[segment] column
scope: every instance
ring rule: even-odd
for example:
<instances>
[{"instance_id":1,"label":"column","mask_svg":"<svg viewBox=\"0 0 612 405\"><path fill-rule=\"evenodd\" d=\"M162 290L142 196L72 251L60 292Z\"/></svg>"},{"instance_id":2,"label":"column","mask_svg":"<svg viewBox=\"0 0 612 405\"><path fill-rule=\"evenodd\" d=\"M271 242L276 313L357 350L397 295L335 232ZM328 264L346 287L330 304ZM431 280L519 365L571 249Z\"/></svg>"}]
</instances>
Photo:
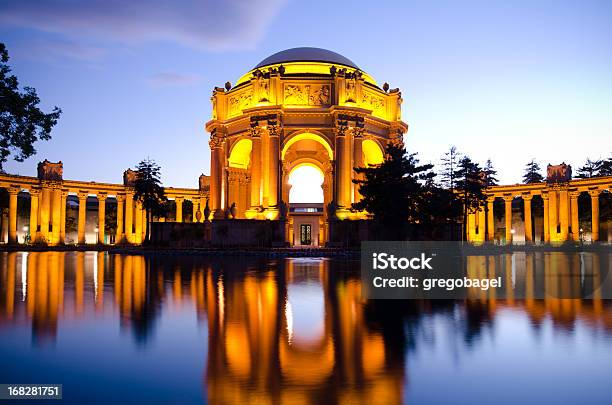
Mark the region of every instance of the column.
<instances>
[{"instance_id":1,"label":"column","mask_svg":"<svg viewBox=\"0 0 612 405\"><path fill-rule=\"evenodd\" d=\"M557 241L558 239L557 231L558 227L558 199L556 191L549 191L549 233L551 241Z\"/></svg>"},{"instance_id":2,"label":"column","mask_svg":"<svg viewBox=\"0 0 612 405\"><path fill-rule=\"evenodd\" d=\"M346 132L344 143L344 148L343 152L345 156L343 163L344 163L344 168L342 169L344 172L344 185L342 186L345 190L346 195L345 196L346 208L350 210L351 206L353 197L353 185L351 181L352 177L352 156L353 152L352 147L353 130Z\"/></svg>"},{"instance_id":3,"label":"column","mask_svg":"<svg viewBox=\"0 0 612 405\"><path fill-rule=\"evenodd\" d=\"M87 200L89 193L85 191L78 192L79 205L78 214L78 243L83 245L86 241L85 239L86 217L86 206Z\"/></svg>"},{"instance_id":4,"label":"column","mask_svg":"<svg viewBox=\"0 0 612 405\"><path fill-rule=\"evenodd\" d=\"M270 185L269 180L269 166L270 145L268 131L263 131L261 138L261 185L262 189L261 196L261 203L264 208L269 208L269 189Z\"/></svg>"},{"instance_id":5,"label":"column","mask_svg":"<svg viewBox=\"0 0 612 405\"><path fill-rule=\"evenodd\" d=\"M210 184L212 210L213 210L215 218L223 218L224 213L223 212L224 206L223 202L224 198L224 186L223 188L225 174L223 169L224 169L223 141L222 137L213 135L209 143L211 150L211 186Z\"/></svg>"},{"instance_id":6,"label":"column","mask_svg":"<svg viewBox=\"0 0 612 405\"><path fill-rule=\"evenodd\" d=\"M506 243L512 243L512 204L513 196L504 196L505 208L505 231Z\"/></svg>"},{"instance_id":7,"label":"column","mask_svg":"<svg viewBox=\"0 0 612 405\"><path fill-rule=\"evenodd\" d=\"M591 239L593 241L598 241L599 239L599 190L588 191L591 197L592 212Z\"/></svg>"},{"instance_id":8,"label":"column","mask_svg":"<svg viewBox=\"0 0 612 405\"><path fill-rule=\"evenodd\" d=\"M279 136L276 128L269 132L269 156L268 175L269 185L268 189L269 193L268 198L268 206L273 207L278 207L278 182L279 160Z\"/></svg>"},{"instance_id":9,"label":"column","mask_svg":"<svg viewBox=\"0 0 612 405\"><path fill-rule=\"evenodd\" d=\"M51 195L52 191L48 184L43 184L41 193L40 212L40 231L41 239L48 244L49 240L49 225L51 209Z\"/></svg>"},{"instance_id":10,"label":"column","mask_svg":"<svg viewBox=\"0 0 612 405\"><path fill-rule=\"evenodd\" d=\"M126 193L125 204L125 227L124 231L126 240L130 243L134 243L133 240L133 221L134 201L133 197L134 195L133 191L129 191Z\"/></svg>"},{"instance_id":11,"label":"column","mask_svg":"<svg viewBox=\"0 0 612 405\"><path fill-rule=\"evenodd\" d=\"M35 242L37 240L39 203L40 189L30 189L30 217L29 226L31 242Z\"/></svg>"},{"instance_id":12,"label":"column","mask_svg":"<svg viewBox=\"0 0 612 405\"><path fill-rule=\"evenodd\" d=\"M233 168L228 169L228 206L230 207L234 202L238 208L241 209L239 198L239 180L241 169Z\"/></svg>"},{"instance_id":13,"label":"column","mask_svg":"<svg viewBox=\"0 0 612 405\"><path fill-rule=\"evenodd\" d=\"M251 209L258 207L262 204L260 199L261 195L261 137L257 134L253 134L252 137L251 168L251 182L250 205Z\"/></svg>"},{"instance_id":14,"label":"column","mask_svg":"<svg viewBox=\"0 0 612 405\"><path fill-rule=\"evenodd\" d=\"M66 238L66 203L68 194L68 190L64 189L65 190L61 190L60 215L60 224L59 243L64 245Z\"/></svg>"},{"instance_id":15,"label":"column","mask_svg":"<svg viewBox=\"0 0 612 405\"><path fill-rule=\"evenodd\" d=\"M124 235L123 231L124 223L124 211L125 195L121 194L116 195L117 203L117 223L116 236L115 243L122 243Z\"/></svg>"},{"instance_id":16,"label":"column","mask_svg":"<svg viewBox=\"0 0 612 405\"><path fill-rule=\"evenodd\" d=\"M17 206L17 201L18 193L22 190L18 187L11 187L7 190L9 194L9 232L8 243L13 244L17 243Z\"/></svg>"},{"instance_id":17,"label":"column","mask_svg":"<svg viewBox=\"0 0 612 405\"><path fill-rule=\"evenodd\" d=\"M355 133L353 143L353 167L363 167L363 148L362 150L363 135L360 133ZM359 185L355 184L353 186L353 202L358 202L363 198L359 192ZM356 174L352 169L351 171L356 179L362 179L364 174Z\"/></svg>"},{"instance_id":18,"label":"column","mask_svg":"<svg viewBox=\"0 0 612 405\"><path fill-rule=\"evenodd\" d=\"M477 218L478 240L484 243L485 239L485 225L486 221L485 214L485 210L484 206L481 206L479 211L477 213Z\"/></svg>"},{"instance_id":19,"label":"column","mask_svg":"<svg viewBox=\"0 0 612 405\"><path fill-rule=\"evenodd\" d=\"M135 230L133 238L133 243L140 244L142 241L142 222L143 217L142 212L142 204L140 201L136 201L135 204L134 223L135 221Z\"/></svg>"},{"instance_id":20,"label":"column","mask_svg":"<svg viewBox=\"0 0 612 405\"><path fill-rule=\"evenodd\" d=\"M542 196L543 202L543 221L544 235L544 239L545 243L550 241L550 237L549 204L549 200L548 193L542 193L541 198Z\"/></svg>"},{"instance_id":21,"label":"column","mask_svg":"<svg viewBox=\"0 0 612 405\"><path fill-rule=\"evenodd\" d=\"M569 220L570 210L570 206L567 189L559 190L559 218L560 230L559 241L568 241Z\"/></svg>"},{"instance_id":22,"label":"column","mask_svg":"<svg viewBox=\"0 0 612 405\"><path fill-rule=\"evenodd\" d=\"M179 223L183 222L183 205L184 197L175 197L175 204L176 208L175 213L175 222Z\"/></svg>"},{"instance_id":23,"label":"column","mask_svg":"<svg viewBox=\"0 0 612 405\"><path fill-rule=\"evenodd\" d=\"M107 193L97 193L98 205L98 230L97 243L101 244L105 244L105 202L107 197Z\"/></svg>"},{"instance_id":24,"label":"column","mask_svg":"<svg viewBox=\"0 0 612 405\"><path fill-rule=\"evenodd\" d=\"M570 198L571 226L572 239L579 242L580 236L579 217L579 213L578 198L580 194L579 192L572 192L569 194Z\"/></svg>"},{"instance_id":25,"label":"column","mask_svg":"<svg viewBox=\"0 0 612 405\"><path fill-rule=\"evenodd\" d=\"M495 197L491 197L487 199L487 240L489 241L493 241L495 236L494 210L493 208L494 206Z\"/></svg>"},{"instance_id":26,"label":"column","mask_svg":"<svg viewBox=\"0 0 612 405\"><path fill-rule=\"evenodd\" d=\"M146 239L146 235L148 223L147 220L147 214L145 208L144 210L144 206L141 206L142 222L142 230L141 241L143 241Z\"/></svg>"},{"instance_id":27,"label":"column","mask_svg":"<svg viewBox=\"0 0 612 405\"><path fill-rule=\"evenodd\" d=\"M532 195L523 195L524 207L524 214L525 236L525 242L533 242L533 235L532 214L531 207Z\"/></svg>"},{"instance_id":28,"label":"column","mask_svg":"<svg viewBox=\"0 0 612 405\"><path fill-rule=\"evenodd\" d=\"M55 186L52 191L52 216L51 220L52 226L52 236L49 241L53 244L58 244L60 241L61 207L61 195L62 191L59 187Z\"/></svg>"},{"instance_id":29,"label":"column","mask_svg":"<svg viewBox=\"0 0 612 405\"><path fill-rule=\"evenodd\" d=\"M336 159L338 163L338 168L337 179L338 177L337 196L338 200L337 204L341 207L348 208L348 190L346 186L347 168L347 157L345 151L346 137L344 132L338 131L336 135Z\"/></svg>"},{"instance_id":30,"label":"column","mask_svg":"<svg viewBox=\"0 0 612 405\"><path fill-rule=\"evenodd\" d=\"M197 217L198 207L198 203L196 199L194 198L191 199L192 205L192 223L194 223L198 222Z\"/></svg>"},{"instance_id":31,"label":"column","mask_svg":"<svg viewBox=\"0 0 612 405\"><path fill-rule=\"evenodd\" d=\"M467 218L467 240L470 241L475 241L476 237L475 238L476 231L475 233L476 221L476 213L474 212L468 211Z\"/></svg>"}]
</instances>

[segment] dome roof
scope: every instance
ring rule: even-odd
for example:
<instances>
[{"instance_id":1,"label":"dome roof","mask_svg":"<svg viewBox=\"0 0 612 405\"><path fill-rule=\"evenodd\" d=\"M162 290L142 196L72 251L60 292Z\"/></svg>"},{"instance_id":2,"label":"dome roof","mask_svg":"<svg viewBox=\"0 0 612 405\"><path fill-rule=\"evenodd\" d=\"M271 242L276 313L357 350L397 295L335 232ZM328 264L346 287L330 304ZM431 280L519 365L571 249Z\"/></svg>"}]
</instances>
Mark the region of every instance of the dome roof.
<instances>
[{"instance_id":1,"label":"dome roof","mask_svg":"<svg viewBox=\"0 0 612 405\"><path fill-rule=\"evenodd\" d=\"M349 59L335 52L321 48L309 47L299 47L285 50L276 53L262 60L255 68L255 69L270 65L292 62L322 62L326 63L344 65L355 69L359 69L357 65Z\"/></svg>"}]
</instances>

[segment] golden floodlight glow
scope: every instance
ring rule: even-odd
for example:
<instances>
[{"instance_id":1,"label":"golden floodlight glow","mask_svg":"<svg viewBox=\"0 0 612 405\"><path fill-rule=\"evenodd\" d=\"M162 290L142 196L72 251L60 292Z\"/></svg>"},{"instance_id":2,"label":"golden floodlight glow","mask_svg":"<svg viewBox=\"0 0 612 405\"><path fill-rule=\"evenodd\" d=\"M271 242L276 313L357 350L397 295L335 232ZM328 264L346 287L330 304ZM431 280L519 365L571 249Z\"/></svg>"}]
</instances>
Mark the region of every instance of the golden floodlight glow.
<instances>
[{"instance_id":1,"label":"golden floodlight glow","mask_svg":"<svg viewBox=\"0 0 612 405\"><path fill-rule=\"evenodd\" d=\"M322 186L324 181L324 174L320 168L315 164L309 162L305 162L297 165L293 168L289 175L289 179L288 183L292 186L289 192L289 203L324 203L324 198Z\"/></svg>"},{"instance_id":2,"label":"golden floodlight glow","mask_svg":"<svg viewBox=\"0 0 612 405\"><path fill-rule=\"evenodd\" d=\"M236 143L232 149L229 159L229 166L232 167L244 169L248 168L250 161L250 157L252 146L252 141L249 139L241 139Z\"/></svg>"},{"instance_id":3,"label":"golden floodlight glow","mask_svg":"<svg viewBox=\"0 0 612 405\"><path fill-rule=\"evenodd\" d=\"M364 164L368 167L374 165L381 164L384 159L383 153L379 145L375 141L367 139L363 141L362 146L364 158Z\"/></svg>"},{"instance_id":4,"label":"golden floodlight glow","mask_svg":"<svg viewBox=\"0 0 612 405\"><path fill-rule=\"evenodd\" d=\"M336 66L336 68L344 68L351 73L356 71L357 69L339 64L335 63L315 62L286 62L282 64L284 68L285 68L285 75L300 74L329 75L331 66ZM242 76L237 81L236 86L249 81L257 69L253 69ZM376 85L377 84L374 78L365 72L361 71L363 77L366 82ZM281 64L272 64L265 66L265 69L278 68Z\"/></svg>"},{"instance_id":5,"label":"golden floodlight glow","mask_svg":"<svg viewBox=\"0 0 612 405\"><path fill-rule=\"evenodd\" d=\"M317 142L323 146L327 152L330 160L333 160L333 152L330 145L324 138L319 135L312 133L308 132L304 132L296 135L289 139L285 144L282 150L281 158L285 160L285 155L288 149L294 144L299 141L304 140L312 140Z\"/></svg>"}]
</instances>

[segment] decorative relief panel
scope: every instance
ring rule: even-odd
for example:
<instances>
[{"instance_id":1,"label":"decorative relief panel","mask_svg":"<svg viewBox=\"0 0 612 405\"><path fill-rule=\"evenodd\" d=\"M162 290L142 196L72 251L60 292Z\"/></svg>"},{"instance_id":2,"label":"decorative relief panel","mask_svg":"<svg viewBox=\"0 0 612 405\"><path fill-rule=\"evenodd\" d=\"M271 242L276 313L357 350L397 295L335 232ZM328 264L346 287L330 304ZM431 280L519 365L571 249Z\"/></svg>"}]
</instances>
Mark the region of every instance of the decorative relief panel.
<instances>
[{"instance_id":1,"label":"decorative relief panel","mask_svg":"<svg viewBox=\"0 0 612 405\"><path fill-rule=\"evenodd\" d=\"M362 97L361 103L363 107L369 109L373 110L373 115L379 116L384 118L386 115L386 102L384 98L375 94L374 92L364 91Z\"/></svg>"},{"instance_id":2,"label":"decorative relief panel","mask_svg":"<svg viewBox=\"0 0 612 405\"><path fill-rule=\"evenodd\" d=\"M298 84L284 84L284 105L297 105L320 106L326 106L330 105L331 90L329 85L321 84L302 85Z\"/></svg>"},{"instance_id":3,"label":"decorative relief panel","mask_svg":"<svg viewBox=\"0 0 612 405\"><path fill-rule=\"evenodd\" d=\"M253 93L252 89L248 89L234 95L230 96L228 103L229 116L231 117L242 114L242 110L250 107L253 103Z\"/></svg>"}]
</instances>

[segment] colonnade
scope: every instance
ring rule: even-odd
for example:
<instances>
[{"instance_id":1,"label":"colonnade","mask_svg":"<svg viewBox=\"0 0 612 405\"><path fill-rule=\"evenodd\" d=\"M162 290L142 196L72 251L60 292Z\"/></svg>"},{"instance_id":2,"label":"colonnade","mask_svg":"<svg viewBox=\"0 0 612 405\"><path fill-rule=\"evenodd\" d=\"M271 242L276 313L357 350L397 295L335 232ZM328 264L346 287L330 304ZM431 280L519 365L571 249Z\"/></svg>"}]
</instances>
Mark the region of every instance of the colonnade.
<instances>
[{"instance_id":1,"label":"colonnade","mask_svg":"<svg viewBox=\"0 0 612 405\"><path fill-rule=\"evenodd\" d=\"M67 202L69 195L78 198L77 233L76 243L86 244L87 201L93 197L97 200L97 211L96 242L102 244L106 243L106 202L115 199L117 207L115 243L141 244L146 234L147 224L146 212L141 202L134 199L133 178L129 179L131 170L124 173L124 184L114 184L63 180L61 176L62 168L61 163L53 163L45 161L39 164L39 177L32 177L0 174L0 188L5 188L9 196L8 219L8 244L18 243L18 195L26 191L30 197L30 206L27 230L31 243L54 245L66 243ZM186 199L192 201L193 205L192 219L202 221L208 194L205 178L200 178L200 189L166 188L166 196L176 201L176 222L183 222L183 204Z\"/></svg>"},{"instance_id":2,"label":"colonnade","mask_svg":"<svg viewBox=\"0 0 612 405\"><path fill-rule=\"evenodd\" d=\"M512 203L515 198L522 198L524 205L524 216L525 242L534 242L534 225L532 219L532 202L535 195L543 199L543 242L551 242L580 241L581 233L579 222L579 205L578 200L581 193L588 193L591 201L591 241L600 241L600 225L599 198L602 193L609 192L612 185L612 176L586 179L573 180L563 184L552 184L542 183L508 186L497 186L487 189L487 202L477 211L468 214L467 224L468 232L468 240L476 242L491 241L495 239L494 203L497 198L502 198L504 202L505 239L507 243L512 243L514 236L512 218Z\"/></svg>"}]
</instances>

